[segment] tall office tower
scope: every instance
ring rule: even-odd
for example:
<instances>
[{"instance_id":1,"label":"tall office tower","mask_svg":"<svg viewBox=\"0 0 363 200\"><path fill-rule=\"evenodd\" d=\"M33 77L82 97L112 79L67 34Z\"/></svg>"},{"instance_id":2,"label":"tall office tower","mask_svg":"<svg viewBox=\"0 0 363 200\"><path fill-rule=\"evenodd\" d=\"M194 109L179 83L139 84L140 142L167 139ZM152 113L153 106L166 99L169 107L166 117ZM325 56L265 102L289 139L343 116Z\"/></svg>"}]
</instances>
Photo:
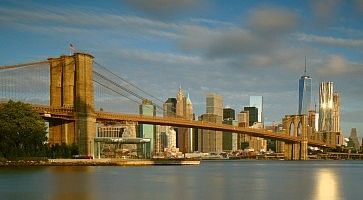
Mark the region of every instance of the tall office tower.
<instances>
[{"instance_id":1,"label":"tall office tower","mask_svg":"<svg viewBox=\"0 0 363 200\"><path fill-rule=\"evenodd\" d=\"M236 151L238 148L238 134L236 133L227 132L223 132L222 138L223 140L222 147L223 151L227 152L230 151ZM225 124L232 125L237 127L238 125L238 121L231 118L227 118L223 120L223 124Z\"/></svg>"},{"instance_id":2,"label":"tall office tower","mask_svg":"<svg viewBox=\"0 0 363 200\"><path fill-rule=\"evenodd\" d=\"M185 115L184 111L185 111L184 105L185 107L185 97L183 91L180 86L176 98L176 116L178 117L182 117L183 119Z\"/></svg>"},{"instance_id":3,"label":"tall office tower","mask_svg":"<svg viewBox=\"0 0 363 200\"><path fill-rule=\"evenodd\" d=\"M209 114L215 114L215 115L223 117L223 100L222 96L219 95L214 93L209 93L211 94L207 94L206 101L206 113Z\"/></svg>"},{"instance_id":4,"label":"tall office tower","mask_svg":"<svg viewBox=\"0 0 363 200\"><path fill-rule=\"evenodd\" d=\"M249 111L241 111L241 112L237 114L237 119L239 128L240 127L248 127L249 125Z\"/></svg>"},{"instance_id":5,"label":"tall office tower","mask_svg":"<svg viewBox=\"0 0 363 200\"><path fill-rule=\"evenodd\" d=\"M143 138L150 138L151 141L145 145L145 148L141 148L143 153L145 157L150 158L151 158L153 153L154 153L155 131L155 125L143 124L139 124L139 126L138 137ZM149 100L143 100L141 105L139 107L139 114L141 114L147 116L156 116L156 106Z\"/></svg>"},{"instance_id":6,"label":"tall office tower","mask_svg":"<svg viewBox=\"0 0 363 200\"><path fill-rule=\"evenodd\" d=\"M222 148L223 146L223 151L233 151L237 150L237 138L238 134L236 133L227 132L223 132L222 139L223 137L223 141ZM238 126L238 121L235 120L235 110L229 107L227 107L223 109L223 124L233 125L234 126Z\"/></svg>"},{"instance_id":7,"label":"tall office tower","mask_svg":"<svg viewBox=\"0 0 363 200\"><path fill-rule=\"evenodd\" d=\"M333 95L333 105L332 124L333 125L332 130L334 132L340 132L340 97L339 93L334 92Z\"/></svg>"},{"instance_id":8,"label":"tall office tower","mask_svg":"<svg viewBox=\"0 0 363 200\"><path fill-rule=\"evenodd\" d=\"M176 107L177 99L175 98L168 98L166 102L164 103L163 108L164 113L163 114L164 117L175 117L176 115Z\"/></svg>"},{"instance_id":9,"label":"tall office tower","mask_svg":"<svg viewBox=\"0 0 363 200\"><path fill-rule=\"evenodd\" d=\"M184 96L183 90L180 87L179 90L177 94L176 103L176 116L184 118L184 119L193 120L193 110L192 103L189 97L189 93L187 97ZM193 145L193 130L190 128L177 128L177 146L181 152L185 153L192 152L193 150L192 143Z\"/></svg>"},{"instance_id":10,"label":"tall office tower","mask_svg":"<svg viewBox=\"0 0 363 200\"><path fill-rule=\"evenodd\" d=\"M156 152L164 152L165 149L176 148L176 132L173 127L169 126L156 126L156 135L155 146ZM175 98L168 98L163 105L163 116L166 117L176 117L176 109L177 99ZM171 143L175 143L174 145Z\"/></svg>"},{"instance_id":11,"label":"tall office tower","mask_svg":"<svg viewBox=\"0 0 363 200\"><path fill-rule=\"evenodd\" d=\"M200 129L198 131L198 151L206 153L213 152L222 152L223 150L223 146L222 141L223 143L222 133L221 131L217 131ZM204 114L200 116L199 121L203 121L215 123L220 124L222 124L222 116L220 116L213 114Z\"/></svg>"},{"instance_id":12,"label":"tall office tower","mask_svg":"<svg viewBox=\"0 0 363 200\"><path fill-rule=\"evenodd\" d=\"M264 124L264 120L263 105L263 96L250 96L250 107L256 107L258 110L258 122L262 122L260 123Z\"/></svg>"},{"instance_id":13,"label":"tall office tower","mask_svg":"<svg viewBox=\"0 0 363 200\"><path fill-rule=\"evenodd\" d=\"M190 99L189 92L188 94L184 102L185 102L185 118L190 120L194 120L193 107L193 105Z\"/></svg>"},{"instance_id":14,"label":"tall office tower","mask_svg":"<svg viewBox=\"0 0 363 200\"><path fill-rule=\"evenodd\" d=\"M249 127L249 111L240 111L237 115L238 126L241 127ZM243 134L239 134L238 138L237 139L238 146L236 147L239 149L243 149L248 147L248 145L244 147L240 144L245 144L249 142L251 137L249 135Z\"/></svg>"},{"instance_id":15,"label":"tall office tower","mask_svg":"<svg viewBox=\"0 0 363 200\"><path fill-rule=\"evenodd\" d=\"M222 124L223 114L223 100L222 96L219 95L214 93L208 93L206 99L206 114L204 114L198 119L201 121L213 122L214 123ZM222 144L223 140L221 131L203 130L198 130L198 150L202 152L221 152L222 150Z\"/></svg>"},{"instance_id":16,"label":"tall office tower","mask_svg":"<svg viewBox=\"0 0 363 200\"><path fill-rule=\"evenodd\" d=\"M334 106L333 97L333 82L322 82L321 84L320 82L319 95L319 131L328 132L334 131L333 130L332 118L333 116L333 104Z\"/></svg>"},{"instance_id":17,"label":"tall office tower","mask_svg":"<svg viewBox=\"0 0 363 200\"><path fill-rule=\"evenodd\" d=\"M231 108L227 107L223 109L223 120L225 120L230 119L235 120L235 110Z\"/></svg>"},{"instance_id":18,"label":"tall office tower","mask_svg":"<svg viewBox=\"0 0 363 200\"><path fill-rule=\"evenodd\" d=\"M352 147L355 150L359 150L359 142L357 134L356 128L352 128L351 131L350 137L349 138L348 147Z\"/></svg>"},{"instance_id":19,"label":"tall office tower","mask_svg":"<svg viewBox=\"0 0 363 200\"><path fill-rule=\"evenodd\" d=\"M298 113L299 115L303 114L308 115L308 113L311 108L311 99L312 83L312 79L307 75L306 70L306 56L305 59L305 69L304 74L299 80L299 96Z\"/></svg>"},{"instance_id":20,"label":"tall office tower","mask_svg":"<svg viewBox=\"0 0 363 200\"><path fill-rule=\"evenodd\" d=\"M249 113L249 126L254 126L252 125L256 122L258 122L258 108L256 107L244 107L244 111L248 111Z\"/></svg>"}]
</instances>

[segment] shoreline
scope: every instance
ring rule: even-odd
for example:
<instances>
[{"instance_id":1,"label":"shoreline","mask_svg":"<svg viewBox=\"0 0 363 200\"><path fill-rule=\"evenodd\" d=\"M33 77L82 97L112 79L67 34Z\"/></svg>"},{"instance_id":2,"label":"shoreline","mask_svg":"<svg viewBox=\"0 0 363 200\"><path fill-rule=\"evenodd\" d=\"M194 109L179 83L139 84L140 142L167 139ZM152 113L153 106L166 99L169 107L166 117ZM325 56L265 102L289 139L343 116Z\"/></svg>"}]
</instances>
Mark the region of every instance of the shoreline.
<instances>
[{"instance_id":1,"label":"shoreline","mask_svg":"<svg viewBox=\"0 0 363 200\"><path fill-rule=\"evenodd\" d=\"M177 159L176 160L170 159L154 159L156 160L148 159L49 159L47 160L29 160L7 161L0 161L0 167L17 167L40 166L140 166L161 165L199 165L201 160Z\"/></svg>"}]
</instances>

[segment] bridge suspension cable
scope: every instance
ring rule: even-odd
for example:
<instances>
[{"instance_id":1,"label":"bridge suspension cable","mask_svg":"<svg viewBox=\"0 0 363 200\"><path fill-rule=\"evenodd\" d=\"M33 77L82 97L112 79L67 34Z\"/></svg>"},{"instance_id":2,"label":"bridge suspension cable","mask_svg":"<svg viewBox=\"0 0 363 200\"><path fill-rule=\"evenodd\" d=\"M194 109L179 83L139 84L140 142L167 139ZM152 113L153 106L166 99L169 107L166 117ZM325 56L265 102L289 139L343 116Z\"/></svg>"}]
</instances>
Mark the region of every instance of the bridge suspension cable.
<instances>
[{"instance_id":1,"label":"bridge suspension cable","mask_svg":"<svg viewBox=\"0 0 363 200\"><path fill-rule=\"evenodd\" d=\"M0 66L0 70L6 70L19 68L28 67L33 67L38 65L47 64L50 62L46 60L47 61L39 61L33 62L22 64L10 65L4 66Z\"/></svg>"},{"instance_id":2,"label":"bridge suspension cable","mask_svg":"<svg viewBox=\"0 0 363 200\"><path fill-rule=\"evenodd\" d=\"M124 97L130 100L138 105L140 105L142 101L146 100L150 100L150 97L155 100L161 102L163 101L155 97L149 93L143 90L139 87L111 71L105 67L97 63L95 63L93 72L94 76L94 82L106 89ZM153 103L158 113L163 113L163 107L155 103ZM146 107L147 110L152 108Z\"/></svg>"},{"instance_id":3,"label":"bridge suspension cable","mask_svg":"<svg viewBox=\"0 0 363 200\"><path fill-rule=\"evenodd\" d=\"M99 63L95 62L94 69L94 82L106 89L130 100L134 103L140 105L142 101L152 99L163 104L163 101L148 92L144 90L122 77L111 71ZM156 103L152 103L155 107L157 112L163 114L165 111L162 105ZM183 116L176 116L175 112L171 113L178 118ZM145 109L153 109L149 107L145 107Z\"/></svg>"},{"instance_id":4,"label":"bridge suspension cable","mask_svg":"<svg viewBox=\"0 0 363 200\"><path fill-rule=\"evenodd\" d=\"M155 100L162 103L164 102L162 100L158 98L146 91L142 89L136 85L129 81L116 74L108 69L102 65L96 62L95 63L95 64L102 68L104 70L116 77L122 81L126 83L134 88L138 90ZM144 99L149 99L147 98L146 98Z\"/></svg>"},{"instance_id":5,"label":"bridge suspension cable","mask_svg":"<svg viewBox=\"0 0 363 200\"><path fill-rule=\"evenodd\" d=\"M36 61L38 62L33 62L22 64L4 66L0 66L0 101L6 101L10 100L19 101L23 101L29 103L35 103L48 104L49 100L49 84L50 80L49 71L49 61Z\"/></svg>"}]
</instances>

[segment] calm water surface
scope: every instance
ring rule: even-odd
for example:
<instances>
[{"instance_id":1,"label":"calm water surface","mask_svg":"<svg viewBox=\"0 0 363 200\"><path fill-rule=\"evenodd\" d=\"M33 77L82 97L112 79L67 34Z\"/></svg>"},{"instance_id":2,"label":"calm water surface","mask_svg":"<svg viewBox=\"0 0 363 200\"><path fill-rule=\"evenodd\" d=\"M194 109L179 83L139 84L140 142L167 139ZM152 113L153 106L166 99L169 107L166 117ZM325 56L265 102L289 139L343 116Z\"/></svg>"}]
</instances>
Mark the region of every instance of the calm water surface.
<instances>
[{"instance_id":1,"label":"calm water surface","mask_svg":"<svg viewBox=\"0 0 363 200\"><path fill-rule=\"evenodd\" d=\"M39 167L25 168L0 168L0 199L117 199L227 199L310 199L314 200L363 199L363 161L243 161L203 161L200 166L158 166L136 167Z\"/></svg>"}]
</instances>

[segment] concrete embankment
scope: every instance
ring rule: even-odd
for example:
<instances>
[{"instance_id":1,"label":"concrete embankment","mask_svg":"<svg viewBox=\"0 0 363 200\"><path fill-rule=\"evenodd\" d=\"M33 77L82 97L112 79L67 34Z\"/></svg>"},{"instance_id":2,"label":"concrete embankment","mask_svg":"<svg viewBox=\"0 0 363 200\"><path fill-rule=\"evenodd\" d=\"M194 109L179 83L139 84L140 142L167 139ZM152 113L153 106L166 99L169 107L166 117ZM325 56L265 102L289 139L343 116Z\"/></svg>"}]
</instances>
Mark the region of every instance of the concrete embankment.
<instances>
[{"instance_id":1,"label":"concrete embankment","mask_svg":"<svg viewBox=\"0 0 363 200\"><path fill-rule=\"evenodd\" d=\"M199 165L201 161L197 160L165 159L149 160L145 159L48 159L50 160L34 161L25 161L21 160L17 161L0 161L0 167L33 166L135 166L158 165Z\"/></svg>"}]
</instances>

